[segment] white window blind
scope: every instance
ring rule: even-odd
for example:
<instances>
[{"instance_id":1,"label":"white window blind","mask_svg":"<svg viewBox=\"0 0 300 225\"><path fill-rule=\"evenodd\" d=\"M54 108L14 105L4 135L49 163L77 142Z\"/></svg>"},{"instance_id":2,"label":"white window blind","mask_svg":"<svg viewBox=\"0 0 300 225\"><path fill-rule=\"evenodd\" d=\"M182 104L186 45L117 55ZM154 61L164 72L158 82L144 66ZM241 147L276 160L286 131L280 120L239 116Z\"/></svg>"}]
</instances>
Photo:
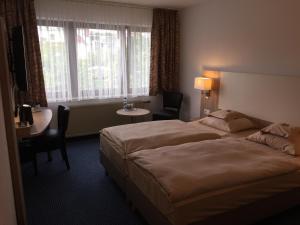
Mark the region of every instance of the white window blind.
<instances>
[{"instance_id":1,"label":"white window blind","mask_svg":"<svg viewBox=\"0 0 300 225\"><path fill-rule=\"evenodd\" d=\"M59 11L52 12L49 6L50 3L43 0L38 0L37 5L38 27L42 58L45 81L47 98L49 102L58 101L81 100L92 99L115 98L129 95L134 96L143 96L148 95L149 91L150 61L150 37L152 14L150 9L141 9L112 6L106 6L106 10L111 9L111 14L107 13L97 17L92 12L100 5L93 5L74 2L55 1L61 3ZM71 4L73 11L68 10L63 14L63 8ZM79 16L75 11L81 8L82 10ZM119 16L109 16L119 12ZM87 14L83 21L82 14ZM124 19L127 13L128 18ZM87 16L89 11L91 16Z\"/></svg>"}]
</instances>

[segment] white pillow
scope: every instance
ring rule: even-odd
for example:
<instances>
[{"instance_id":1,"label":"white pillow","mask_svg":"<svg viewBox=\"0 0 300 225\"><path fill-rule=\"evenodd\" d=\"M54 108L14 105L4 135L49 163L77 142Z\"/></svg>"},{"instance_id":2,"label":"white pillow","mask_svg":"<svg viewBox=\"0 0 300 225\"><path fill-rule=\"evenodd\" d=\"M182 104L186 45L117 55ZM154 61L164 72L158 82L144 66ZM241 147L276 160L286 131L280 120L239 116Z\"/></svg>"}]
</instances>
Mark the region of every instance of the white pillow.
<instances>
[{"instance_id":1,"label":"white pillow","mask_svg":"<svg viewBox=\"0 0 300 225\"><path fill-rule=\"evenodd\" d=\"M221 119L229 122L230 121L232 120L246 117L245 115L239 112L231 110L219 110L214 112L213 112L208 115L209 117L213 117Z\"/></svg>"},{"instance_id":2,"label":"white pillow","mask_svg":"<svg viewBox=\"0 0 300 225\"><path fill-rule=\"evenodd\" d=\"M201 123L208 126L221 130L232 133L235 133L241 131L250 129L255 128L255 126L250 120L246 118L242 118L234 119L230 121L225 121L225 120L213 117L207 117L200 120L198 121Z\"/></svg>"},{"instance_id":3,"label":"white pillow","mask_svg":"<svg viewBox=\"0 0 300 225\"><path fill-rule=\"evenodd\" d=\"M291 132L292 126L291 128L288 124L284 124L284 123L282 124L271 124L271 125L264 128L260 131L264 134L271 134L282 137L287 138L288 138Z\"/></svg>"},{"instance_id":4,"label":"white pillow","mask_svg":"<svg viewBox=\"0 0 300 225\"><path fill-rule=\"evenodd\" d=\"M297 153L293 143L292 143L286 138L271 134L266 134L261 131L258 132L253 134L247 137L246 139L250 141L266 145L276 150L279 150L285 153L292 155L297 155Z\"/></svg>"}]
</instances>

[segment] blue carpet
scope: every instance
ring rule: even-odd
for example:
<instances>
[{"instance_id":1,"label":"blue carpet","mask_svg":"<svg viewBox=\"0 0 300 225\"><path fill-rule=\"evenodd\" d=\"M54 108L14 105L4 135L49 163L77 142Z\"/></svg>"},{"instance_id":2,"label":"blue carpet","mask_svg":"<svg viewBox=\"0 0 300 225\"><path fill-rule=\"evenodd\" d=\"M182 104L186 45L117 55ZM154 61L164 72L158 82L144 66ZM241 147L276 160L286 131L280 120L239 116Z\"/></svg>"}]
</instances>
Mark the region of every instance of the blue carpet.
<instances>
[{"instance_id":1,"label":"blue carpet","mask_svg":"<svg viewBox=\"0 0 300 225\"><path fill-rule=\"evenodd\" d=\"M61 158L59 151L52 152L53 162L47 162L47 155L43 153L39 156L38 163L39 175L34 177L31 163L23 165L23 175L25 196L29 225L142 225L146 224L139 216L131 211L123 195L110 178L105 176L103 168L99 162L99 143L98 138L85 138L81 140L70 140L67 146L67 149L70 162L71 170L67 171L64 161Z\"/></svg>"},{"instance_id":2,"label":"blue carpet","mask_svg":"<svg viewBox=\"0 0 300 225\"><path fill-rule=\"evenodd\" d=\"M99 141L97 137L75 139L69 141L67 147L70 162L71 170L67 171L64 161L61 158L59 151L53 152L53 161L48 163L46 154L40 154L38 162L39 175L34 177L31 163L23 165L23 175L25 196L29 225L146 225L145 221L139 216L131 211L122 193L109 177L105 176L103 168L99 162ZM261 222L256 225L300 225L299 208L295 208L279 215Z\"/></svg>"}]
</instances>

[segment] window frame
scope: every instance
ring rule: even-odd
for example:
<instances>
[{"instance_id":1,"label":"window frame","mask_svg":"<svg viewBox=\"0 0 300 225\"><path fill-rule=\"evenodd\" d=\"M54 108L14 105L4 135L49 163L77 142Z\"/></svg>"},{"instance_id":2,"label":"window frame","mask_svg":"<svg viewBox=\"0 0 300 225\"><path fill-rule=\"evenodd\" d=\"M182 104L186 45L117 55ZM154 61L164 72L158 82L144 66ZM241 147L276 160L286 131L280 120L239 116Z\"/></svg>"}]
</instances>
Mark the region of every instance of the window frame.
<instances>
[{"instance_id":1,"label":"window frame","mask_svg":"<svg viewBox=\"0 0 300 225\"><path fill-rule=\"evenodd\" d=\"M37 26L55 27L59 28L63 28L65 41L68 36L66 33L66 31L62 25L61 24L66 22L58 21L52 21L50 22L46 20L38 20L37 22ZM70 65L70 59L68 62L68 63L70 75L70 81L71 93L69 93L71 97L71 101L75 100L73 98L72 80L71 80L72 78L70 69L73 68ZM64 102L66 101L62 99L55 101L54 101L47 99L47 101L51 103L54 102ZM55 93L55 95L59 95L59 94L63 95L62 92L55 91L54 93L52 90L51 94ZM70 56L70 55L69 51L68 51L67 50L68 60ZM68 49L69 50L69 46L66 43L66 46ZM68 94L68 92L67 92L63 94L67 96ZM47 93L47 90L46 91Z\"/></svg>"},{"instance_id":2,"label":"window frame","mask_svg":"<svg viewBox=\"0 0 300 225\"><path fill-rule=\"evenodd\" d=\"M151 36L151 28L146 27L142 27L132 26L128 28L129 31L127 43L129 45L126 51L127 51L127 64L126 64L128 68L127 73L127 80L128 78L127 85L127 93L129 96L132 95L133 89L131 88L130 81L130 66L129 66L131 61L130 60L130 53L129 53L131 46L131 32L146 32L150 34L150 38ZM140 87L140 89L143 89L145 87ZM149 79L150 77L150 70L149 72ZM148 88L149 89L150 87L150 82ZM149 92L147 96L151 96L149 94ZM151 59L152 58L148 59L151 60ZM151 51L150 48L149 50ZM151 47L151 44L150 45ZM150 65L150 62L149 63Z\"/></svg>"},{"instance_id":3,"label":"window frame","mask_svg":"<svg viewBox=\"0 0 300 225\"><path fill-rule=\"evenodd\" d=\"M114 99L121 98L124 96L132 96L132 89L130 86L130 57L129 50L131 42L131 32L149 32L151 36L151 28L149 27L130 26L124 25L117 25L89 23L83 22L67 21L51 20L51 21L44 19L37 19L37 26L44 26L63 27L64 31L68 56L69 64L71 95L71 101L101 100L102 99ZM121 77L121 96L114 96L112 97L104 96L92 98L87 98L79 99L78 71L77 56L76 29L94 29L113 30L120 31L121 35L124 35L125 41L126 78ZM135 97L146 97L150 95L148 93L144 95L139 95ZM124 87L123 83L126 83L125 88ZM60 102L58 101L49 101L52 102ZM83 24L82 26L79 24Z\"/></svg>"}]
</instances>

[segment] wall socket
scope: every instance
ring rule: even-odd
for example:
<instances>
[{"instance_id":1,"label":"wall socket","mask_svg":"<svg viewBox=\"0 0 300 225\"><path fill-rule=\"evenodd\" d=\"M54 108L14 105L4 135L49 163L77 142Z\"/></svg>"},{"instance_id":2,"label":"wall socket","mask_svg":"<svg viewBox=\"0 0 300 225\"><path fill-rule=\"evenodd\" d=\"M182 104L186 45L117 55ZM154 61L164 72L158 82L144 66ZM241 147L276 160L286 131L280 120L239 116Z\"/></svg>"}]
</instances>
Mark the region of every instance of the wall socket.
<instances>
[{"instance_id":1,"label":"wall socket","mask_svg":"<svg viewBox=\"0 0 300 225\"><path fill-rule=\"evenodd\" d=\"M210 114L210 109L204 109L204 115L206 115L206 116Z\"/></svg>"}]
</instances>

